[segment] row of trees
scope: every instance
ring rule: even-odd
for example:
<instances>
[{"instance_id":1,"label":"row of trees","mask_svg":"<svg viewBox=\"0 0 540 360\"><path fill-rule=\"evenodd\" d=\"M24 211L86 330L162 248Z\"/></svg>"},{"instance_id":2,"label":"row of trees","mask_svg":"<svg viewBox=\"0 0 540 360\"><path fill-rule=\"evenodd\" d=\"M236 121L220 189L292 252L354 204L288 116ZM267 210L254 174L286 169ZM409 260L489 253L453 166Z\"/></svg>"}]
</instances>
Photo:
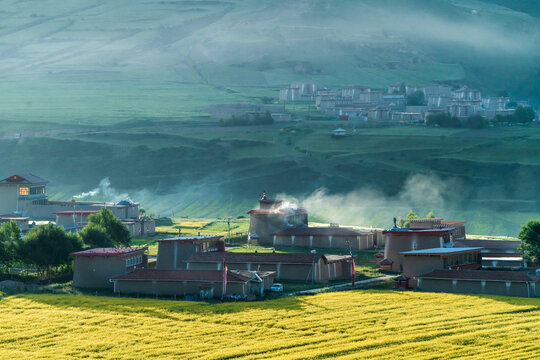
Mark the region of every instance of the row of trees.
<instances>
[{"instance_id":1,"label":"row of trees","mask_svg":"<svg viewBox=\"0 0 540 360\"><path fill-rule=\"evenodd\" d=\"M466 118L459 118L451 116L448 112L431 114L426 117L426 125L431 126L437 126L445 128L472 128L477 129L489 127L490 122L480 114L474 114ZM496 115L492 121L493 124L512 123L529 123L533 121L535 117L535 113L532 107L527 107L519 106L515 109L513 114L505 115Z\"/></svg>"},{"instance_id":2,"label":"row of trees","mask_svg":"<svg viewBox=\"0 0 540 360\"><path fill-rule=\"evenodd\" d=\"M431 114L427 116L426 121L426 125L431 126L438 126L444 128L471 128L478 129L485 128L489 126L488 120L479 114L475 114L463 119L452 116L448 113L443 113Z\"/></svg>"},{"instance_id":3,"label":"row of trees","mask_svg":"<svg viewBox=\"0 0 540 360\"><path fill-rule=\"evenodd\" d=\"M230 119L221 119L220 122L223 126L239 126L262 125L266 125L273 124L274 120L271 115L271 114L268 110L263 114L256 113L252 116L246 114L242 116L237 116L239 117L233 115Z\"/></svg>"},{"instance_id":4,"label":"row of trees","mask_svg":"<svg viewBox=\"0 0 540 360\"><path fill-rule=\"evenodd\" d=\"M70 269L71 262L70 253L82 250L86 248L122 246L129 246L131 240L130 233L120 220L115 217L110 210L103 208L100 212L89 216L89 223L78 234L66 233L63 227L49 224L32 229L23 237L17 223L13 221L4 223L0 227L0 271L8 272L11 267L18 266L37 269L38 275L49 277L53 271Z\"/></svg>"}]
</instances>

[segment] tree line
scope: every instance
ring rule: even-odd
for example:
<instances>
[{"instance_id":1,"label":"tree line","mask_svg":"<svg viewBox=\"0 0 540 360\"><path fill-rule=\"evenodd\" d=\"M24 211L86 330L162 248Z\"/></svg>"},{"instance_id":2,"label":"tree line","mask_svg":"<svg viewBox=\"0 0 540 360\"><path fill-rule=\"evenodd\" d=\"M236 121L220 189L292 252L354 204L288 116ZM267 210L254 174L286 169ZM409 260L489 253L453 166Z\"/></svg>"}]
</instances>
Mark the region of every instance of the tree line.
<instances>
[{"instance_id":1,"label":"tree line","mask_svg":"<svg viewBox=\"0 0 540 360\"><path fill-rule=\"evenodd\" d=\"M228 119L221 119L219 123L223 126L239 126L262 125L266 125L273 124L274 120L272 117L270 112L267 109L264 114L256 113L252 116L245 114L241 116L237 116L233 115Z\"/></svg>"},{"instance_id":2,"label":"tree line","mask_svg":"<svg viewBox=\"0 0 540 360\"><path fill-rule=\"evenodd\" d=\"M81 231L75 234L66 232L63 227L51 224L36 227L28 231L24 237L20 229L15 221L5 222L0 227L0 272L7 273L11 267L35 268L39 277L50 277L52 274L70 272L72 260L69 254L80 250L101 247L114 247L129 246L131 239L130 233L122 222L108 209L102 208L99 213L93 214L88 217L89 222Z\"/></svg>"},{"instance_id":3,"label":"tree line","mask_svg":"<svg viewBox=\"0 0 540 360\"><path fill-rule=\"evenodd\" d=\"M473 114L466 118L459 118L452 116L447 112L441 112L443 113L429 114L426 118L426 126L436 126L444 128L470 128L477 129L489 127L490 122L480 114ZM500 125L506 123L529 123L533 121L535 117L535 113L532 107L528 107L518 106L512 114L504 115L497 114L491 121L491 123Z\"/></svg>"}]
</instances>

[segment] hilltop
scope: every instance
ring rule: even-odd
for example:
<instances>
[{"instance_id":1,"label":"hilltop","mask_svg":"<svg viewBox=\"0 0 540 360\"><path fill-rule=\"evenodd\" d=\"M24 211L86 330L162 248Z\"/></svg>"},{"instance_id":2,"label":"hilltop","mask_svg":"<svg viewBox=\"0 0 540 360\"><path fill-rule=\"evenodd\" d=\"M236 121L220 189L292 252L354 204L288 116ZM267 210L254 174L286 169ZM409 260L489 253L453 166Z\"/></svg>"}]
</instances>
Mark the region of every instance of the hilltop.
<instances>
[{"instance_id":1,"label":"hilltop","mask_svg":"<svg viewBox=\"0 0 540 360\"><path fill-rule=\"evenodd\" d=\"M2 120L44 121L77 124L114 123L138 118L185 119L203 114L204 104L235 101L256 101L259 96L275 96L274 90L293 81L314 81L325 86L355 84L382 87L394 81L405 81L412 84L459 81L493 93L507 89L513 96L538 101L540 95L537 65L540 44L536 35L540 26L538 5L534 2L495 1L377 1L181 1L149 2L136 0L108 2L100 0L63 2L56 0L36 2L9 0L0 13L0 59L1 83L0 116Z\"/></svg>"}]
</instances>

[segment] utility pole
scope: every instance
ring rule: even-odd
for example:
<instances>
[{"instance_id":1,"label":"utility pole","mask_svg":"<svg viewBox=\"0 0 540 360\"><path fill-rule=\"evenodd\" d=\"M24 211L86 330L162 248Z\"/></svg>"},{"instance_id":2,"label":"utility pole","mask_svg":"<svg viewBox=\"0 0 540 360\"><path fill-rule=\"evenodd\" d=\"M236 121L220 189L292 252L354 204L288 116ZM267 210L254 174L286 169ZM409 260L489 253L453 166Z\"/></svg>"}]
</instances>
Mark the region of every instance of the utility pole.
<instances>
[{"instance_id":1,"label":"utility pole","mask_svg":"<svg viewBox=\"0 0 540 360\"><path fill-rule=\"evenodd\" d=\"M231 244L231 238L230 223L230 218L231 220L230 215L227 219L228 231L228 243Z\"/></svg>"}]
</instances>

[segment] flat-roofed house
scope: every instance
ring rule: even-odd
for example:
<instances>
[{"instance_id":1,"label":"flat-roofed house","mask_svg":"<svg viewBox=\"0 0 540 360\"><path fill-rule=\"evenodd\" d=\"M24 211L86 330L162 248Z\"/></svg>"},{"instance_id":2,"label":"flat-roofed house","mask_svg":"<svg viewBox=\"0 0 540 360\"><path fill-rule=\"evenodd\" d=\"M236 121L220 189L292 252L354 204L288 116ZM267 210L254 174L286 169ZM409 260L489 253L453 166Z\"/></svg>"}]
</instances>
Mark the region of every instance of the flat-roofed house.
<instances>
[{"instance_id":1,"label":"flat-roofed house","mask_svg":"<svg viewBox=\"0 0 540 360\"><path fill-rule=\"evenodd\" d=\"M121 275L139 268L146 268L148 263L147 254L147 247L129 247L125 248L96 248L77 252L69 254L74 257L73 274L73 286L81 288L112 288L112 283L108 280L115 276Z\"/></svg>"},{"instance_id":2,"label":"flat-roofed house","mask_svg":"<svg viewBox=\"0 0 540 360\"><path fill-rule=\"evenodd\" d=\"M225 243L221 240L222 236L188 236L186 237L176 237L157 240L158 246L158 252L156 266L157 269L185 269L186 264L185 260L193 253L223 252L225 249Z\"/></svg>"},{"instance_id":3,"label":"flat-roofed house","mask_svg":"<svg viewBox=\"0 0 540 360\"><path fill-rule=\"evenodd\" d=\"M526 297L540 297L540 287L538 283L540 279L536 276L520 271L495 271L473 270L436 270L416 277L417 283L417 288L424 291L473 294L487 294Z\"/></svg>"},{"instance_id":4,"label":"flat-roofed house","mask_svg":"<svg viewBox=\"0 0 540 360\"><path fill-rule=\"evenodd\" d=\"M275 272L275 279L304 282L325 282L338 279L345 279L350 277L352 264L350 256L316 254L308 253L244 253L222 252L215 252L211 253L192 253L186 261L186 269L195 270L221 270L225 260L229 269L254 271L252 270Z\"/></svg>"},{"instance_id":5,"label":"flat-roofed house","mask_svg":"<svg viewBox=\"0 0 540 360\"><path fill-rule=\"evenodd\" d=\"M355 250L360 250L369 249L374 247L374 236L373 232L367 232L345 227L332 226L330 227L317 227L295 228L290 228L274 233L272 246L284 246L327 249L348 249L349 247Z\"/></svg>"},{"instance_id":6,"label":"flat-roofed house","mask_svg":"<svg viewBox=\"0 0 540 360\"><path fill-rule=\"evenodd\" d=\"M385 245L384 258L392 261L391 266L391 270L397 272L402 271L403 252L433 248L450 247L451 239L451 233L454 228L434 229L416 229L398 228L396 227L382 232L385 237Z\"/></svg>"},{"instance_id":7,"label":"flat-roofed house","mask_svg":"<svg viewBox=\"0 0 540 360\"><path fill-rule=\"evenodd\" d=\"M69 211L61 211L55 213L56 217L56 225L64 227L68 231L76 231L82 228L88 224L88 216L100 212L97 210L71 210Z\"/></svg>"},{"instance_id":8,"label":"flat-roofed house","mask_svg":"<svg viewBox=\"0 0 540 360\"><path fill-rule=\"evenodd\" d=\"M521 245L521 241L507 240L486 240L466 239L455 241L454 246L457 247L480 247L485 248L481 251L484 253L517 253Z\"/></svg>"},{"instance_id":9,"label":"flat-roofed house","mask_svg":"<svg viewBox=\"0 0 540 360\"><path fill-rule=\"evenodd\" d=\"M408 278L408 286L414 288L417 284L414 276L425 274L440 269L479 269L481 266L481 257L480 252L482 248L477 247L465 248L446 248L432 248L412 251L402 252L403 260L403 275Z\"/></svg>"},{"instance_id":10,"label":"flat-roofed house","mask_svg":"<svg viewBox=\"0 0 540 360\"><path fill-rule=\"evenodd\" d=\"M0 181L0 213L5 214L11 214L9 213L26 215L30 204L42 202L47 200L47 196L45 192L45 188L48 181L32 174L28 173L26 174L16 174L8 177Z\"/></svg>"},{"instance_id":11,"label":"flat-roofed house","mask_svg":"<svg viewBox=\"0 0 540 360\"><path fill-rule=\"evenodd\" d=\"M223 293L223 283L224 275L223 271L209 270L174 270L142 269L111 278L115 294L142 294L160 296L195 296L203 299L221 297ZM269 289L273 282L273 272L255 272L228 270L227 275L226 294L245 296L249 294L262 296L265 290Z\"/></svg>"}]
</instances>

